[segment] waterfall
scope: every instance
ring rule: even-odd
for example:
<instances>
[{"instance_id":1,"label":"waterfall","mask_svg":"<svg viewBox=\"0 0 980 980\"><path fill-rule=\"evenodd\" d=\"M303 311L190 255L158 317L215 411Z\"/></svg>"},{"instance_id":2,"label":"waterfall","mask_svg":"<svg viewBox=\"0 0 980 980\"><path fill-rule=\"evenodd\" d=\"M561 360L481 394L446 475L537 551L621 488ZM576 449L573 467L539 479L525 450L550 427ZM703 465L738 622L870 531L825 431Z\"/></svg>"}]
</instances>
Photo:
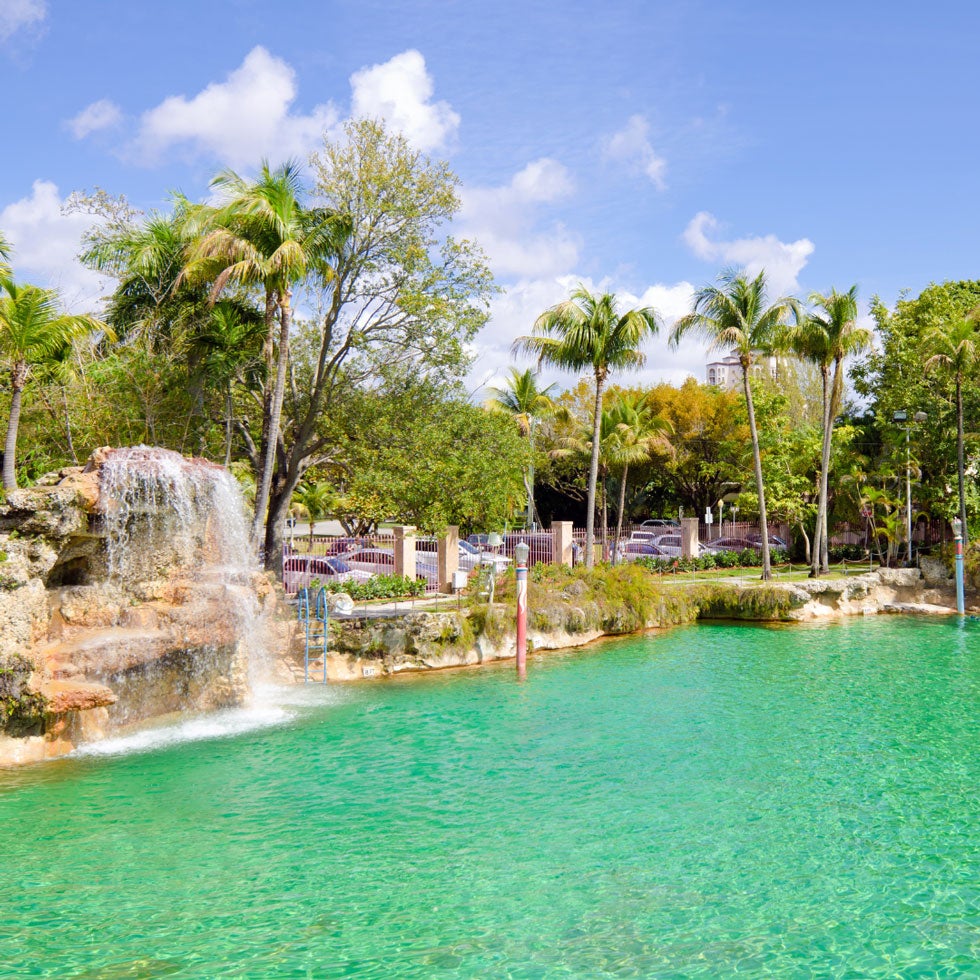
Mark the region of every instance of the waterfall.
<instances>
[{"instance_id":1,"label":"waterfall","mask_svg":"<svg viewBox=\"0 0 980 980\"><path fill-rule=\"evenodd\" d=\"M107 569L110 582L124 586L137 580L149 578L176 567L192 570L218 568L230 573L250 573L256 566L251 552L243 499L235 479L223 468L204 460L186 458L171 450L141 446L111 450L102 464L100 478L100 502L104 519Z\"/></svg>"},{"instance_id":2,"label":"waterfall","mask_svg":"<svg viewBox=\"0 0 980 980\"><path fill-rule=\"evenodd\" d=\"M255 589L259 568L251 550L244 502L236 480L222 467L202 459L188 459L171 450L144 446L108 450L100 466L99 493L107 585L135 601L155 595L184 611L173 610L171 631L186 647L179 646L132 678L130 700L142 714L146 696L165 700L169 689L187 690L184 708L199 707L209 701L239 703L251 696L269 658L269 643ZM125 682L117 675L114 690Z\"/></svg>"}]
</instances>

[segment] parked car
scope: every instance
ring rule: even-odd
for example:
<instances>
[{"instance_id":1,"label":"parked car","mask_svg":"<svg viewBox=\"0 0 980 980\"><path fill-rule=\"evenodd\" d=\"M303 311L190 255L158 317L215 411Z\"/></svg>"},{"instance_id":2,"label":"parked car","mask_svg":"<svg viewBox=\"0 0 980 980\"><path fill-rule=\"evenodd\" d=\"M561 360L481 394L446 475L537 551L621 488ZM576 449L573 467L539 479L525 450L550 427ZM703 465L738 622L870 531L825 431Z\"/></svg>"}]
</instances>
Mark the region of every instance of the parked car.
<instances>
[{"instance_id":1,"label":"parked car","mask_svg":"<svg viewBox=\"0 0 980 980\"><path fill-rule=\"evenodd\" d=\"M630 536L629 541L638 542L653 543L655 539L659 536L659 531L655 529L649 530L634 530Z\"/></svg>"},{"instance_id":2,"label":"parked car","mask_svg":"<svg viewBox=\"0 0 980 980\"><path fill-rule=\"evenodd\" d=\"M621 544L620 549L621 555L624 560L634 560L638 558L646 556L653 557L666 557L665 553L658 547L652 543L640 541L629 540Z\"/></svg>"},{"instance_id":3,"label":"parked car","mask_svg":"<svg viewBox=\"0 0 980 980\"><path fill-rule=\"evenodd\" d=\"M468 541L459 541L459 568L470 571L480 564L492 563L498 572L512 563L512 559L488 550L481 550L480 546L475 546Z\"/></svg>"},{"instance_id":4,"label":"parked car","mask_svg":"<svg viewBox=\"0 0 980 980\"><path fill-rule=\"evenodd\" d=\"M469 540L459 540L458 545L458 567L463 570L470 571L477 567L481 562L481 555L483 563L491 563L495 565L498 571L512 563L512 559L491 550L485 545L481 548L478 544L471 544ZM416 542L416 553L429 556L437 553L437 540L424 537Z\"/></svg>"},{"instance_id":5,"label":"parked car","mask_svg":"<svg viewBox=\"0 0 980 980\"><path fill-rule=\"evenodd\" d=\"M713 552L726 551L741 551L747 549L762 551L761 539L746 537L722 537L706 542L701 542L701 547L705 550ZM781 538L772 535L769 539L771 549L787 550L787 547Z\"/></svg>"},{"instance_id":6,"label":"parked car","mask_svg":"<svg viewBox=\"0 0 980 980\"><path fill-rule=\"evenodd\" d=\"M353 569L365 572L369 575L395 575L395 563L393 550L378 548L365 548L352 551L341 557ZM429 587L438 586L438 573L437 564L433 556L421 557L416 555L416 578L425 580Z\"/></svg>"},{"instance_id":7,"label":"parked car","mask_svg":"<svg viewBox=\"0 0 980 980\"><path fill-rule=\"evenodd\" d=\"M649 519L642 522L640 528L654 528L679 529L681 525L676 519Z\"/></svg>"},{"instance_id":8,"label":"parked car","mask_svg":"<svg viewBox=\"0 0 980 980\"><path fill-rule=\"evenodd\" d=\"M785 540L776 535L769 535L768 539L770 547L788 551L789 547ZM749 540L755 543L754 546L761 550L761 535L754 533L749 533L747 536Z\"/></svg>"},{"instance_id":9,"label":"parked car","mask_svg":"<svg viewBox=\"0 0 980 980\"><path fill-rule=\"evenodd\" d=\"M674 557L680 557L683 553L681 534L670 534L664 534L654 538L653 543L660 549L663 554ZM697 549L695 554L700 553Z\"/></svg>"},{"instance_id":10,"label":"parked car","mask_svg":"<svg viewBox=\"0 0 980 980\"><path fill-rule=\"evenodd\" d=\"M326 546L326 555L342 555L354 550L364 548L369 548L373 545L369 538L359 537L336 537L327 541Z\"/></svg>"},{"instance_id":11,"label":"parked car","mask_svg":"<svg viewBox=\"0 0 980 980\"><path fill-rule=\"evenodd\" d=\"M384 574L389 575L394 574L394 553L390 550L378 548L359 548L348 552L342 555L342 560L348 564L351 568L365 571L371 574Z\"/></svg>"},{"instance_id":12,"label":"parked car","mask_svg":"<svg viewBox=\"0 0 980 980\"><path fill-rule=\"evenodd\" d=\"M338 558L306 555L291 555L283 561L283 587L288 594L309 586L315 578L324 583L331 581L343 582L350 581L363 581L370 577L369 573L353 568L346 562Z\"/></svg>"}]
</instances>

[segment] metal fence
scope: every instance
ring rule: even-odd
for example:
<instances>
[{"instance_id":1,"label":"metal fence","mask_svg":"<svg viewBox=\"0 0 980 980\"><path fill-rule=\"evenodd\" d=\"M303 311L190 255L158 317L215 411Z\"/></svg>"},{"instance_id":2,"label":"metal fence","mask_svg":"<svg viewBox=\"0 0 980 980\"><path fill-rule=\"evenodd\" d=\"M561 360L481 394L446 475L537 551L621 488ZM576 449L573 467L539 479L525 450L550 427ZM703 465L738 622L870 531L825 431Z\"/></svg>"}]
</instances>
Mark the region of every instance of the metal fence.
<instances>
[{"instance_id":1,"label":"metal fence","mask_svg":"<svg viewBox=\"0 0 980 980\"><path fill-rule=\"evenodd\" d=\"M282 581L285 592L292 594L318 580L322 584L330 581L365 580L373 574L394 574L394 535L389 532L365 536L292 535L284 548ZM475 550L475 555L468 560L462 548L460 567L474 575L480 561L491 555L512 560L518 543L528 544L530 565L560 562L555 532L544 530L531 532L514 532L501 535L473 534L463 540ZM761 537L758 523L725 521L718 524L698 523L698 538L703 544L728 548L736 551L759 546ZM672 547L679 547L681 531L680 525L665 521L650 521L640 524L626 524L619 530L619 544L637 537L654 542L668 540ZM425 593L430 596L439 592L436 538L420 536L416 540L416 575L425 581ZM867 522L845 523L834 525L830 539L831 547L849 545L870 549L873 545L871 530ZM950 539L946 521L920 519L913 527L913 541L917 548L941 543ZM596 560L612 559L617 542L617 528L594 529ZM772 548L789 549L792 544L791 528L786 523L772 522L767 527ZM584 528L573 528L573 558L577 562L584 560L586 532Z\"/></svg>"}]
</instances>

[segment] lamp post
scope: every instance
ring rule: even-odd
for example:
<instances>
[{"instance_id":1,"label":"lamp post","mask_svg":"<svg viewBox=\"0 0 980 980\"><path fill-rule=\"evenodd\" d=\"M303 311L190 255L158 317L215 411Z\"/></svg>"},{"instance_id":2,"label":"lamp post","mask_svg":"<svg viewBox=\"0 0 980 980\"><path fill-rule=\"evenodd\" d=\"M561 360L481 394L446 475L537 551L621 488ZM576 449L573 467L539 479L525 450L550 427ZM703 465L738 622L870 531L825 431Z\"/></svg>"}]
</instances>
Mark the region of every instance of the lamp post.
<instances>
[{"instance_id":1,"label":"lamp post","mask_svg":"<svg viewBox=\"0 0 980 980\"><path fill-rule=\"evenodd\" d=\"M912 537L911 481L910 476L910 434L911 424L908 419L908 413L904 410L894 411L893 418L894 422L904 427L906 438L906 465L905 469L906 483L906 521L907 543L907 566L912 567L912 552L913 548ZM928 418L925 412L916 412L912 418L915 423L923 422Z\"/></svg>"},{"instance_id":2,"label":"lamp post","mask_svg":"<svg viewBox=\"0 0 980 980\"><path fill-rule=\"evenodd\" d=\"M955 571L957 611L960 616L965 614L964 591L964 567L963 544L963 525L959 516L952 519L952 526L955 542Z\"/></svg>"},{"instance_id":3,"label":"lamp post","mask_svg":"<svg viewBox=\"0 0 980 980\"><path fill-rule=\"evenodd\" d=\"M516 636L516 664L518 676L521 680L526 677L527 631L527 567L530 549L528 544L520 541L515 548L517 617Z\"/></svg>"}]
</instances>

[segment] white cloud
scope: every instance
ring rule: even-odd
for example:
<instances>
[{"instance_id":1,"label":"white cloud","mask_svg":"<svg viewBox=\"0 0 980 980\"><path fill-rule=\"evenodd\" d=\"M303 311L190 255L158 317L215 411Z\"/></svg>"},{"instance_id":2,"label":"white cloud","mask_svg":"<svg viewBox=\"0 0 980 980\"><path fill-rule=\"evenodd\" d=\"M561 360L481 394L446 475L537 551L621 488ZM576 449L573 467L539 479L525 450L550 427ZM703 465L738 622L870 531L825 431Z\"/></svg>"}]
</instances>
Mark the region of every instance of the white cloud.
<instances>
[{"instance_id":1,"label":"white cloud","mask_svg":"<svg viewBox=\"0 0 980 980\"><path fill-rule=\"evenodd\" d=\"M702 211L693 218L683 233L684 241L696 256L702 259L745 269L748 274L754 276L764 269L772 296L796 292L799 288L798 277L816 246L808 239L804 238L786 244L772 234L761 237L752 237L726 241L709 238L709 234L720 228L717 220L710 212Z\"/></svg>"},{"instance_id":2,"label":"white cloud","mask_svg":"<svg viewBox=\"0 0 980 980\"><path fill-rule=\"evenodd\" d=\"M254 166L263 156L275 163L289 157L304 159L318 146L325 131L337 136L342 115L333 103L317 104L308 115L294 111L298 92L295 70L286 62L259 45L248 53L241 65L219 82L213 82L193 96L174 95L143 113L130 153L146 165L175 150L189 156L206 155L235 168ZM460 118L446 101L433 102L434 84L420 52L409 49L386 62L361 69L350 76L353 117L383 118L390 127L404 134L418 148L427 152L445 146L456 134ZM85 135L93 130L87 117L90 107L73 120Z\"/></svg>"},{"instance_id":3,"label":"white cloud","mask_svg":"<svg viewBox=\"0 0 980 980\"><path fill-rule=\"evenodd\" d=\"M67 122L68 127L76 139L82 139L94 132L113 127L121 121L122 115L118 106L107 98L92 103Z\"/></svg>"},{"instance_id":4,"label":"white cloud","mask_svg":"<svg viewBox=\"0 0 980 980\"><path fill-rule=\"evenodd\" d=\"M288 157L305 158L320 141L323 131L337 125L338 113L331 104L318 105L307 115L290 113L298 91L294 71L286 62L271 55L265 48L257 46L247 55L240 67L231 72L223 82L211 83L194 97L172 96L143 114L134 148L138 157L148 164L176 146L193 155L206 153L233 167L254 166L261 157L269 157L274 163Z\"/></svg>"},{"instance_id":5,"label":"white cloud","mask_svg":"<svg viewBox=\"0 0 980 980\"><path fill-rule=\"evenodd\" d=\"M82 214L62 214L63 203L55 183L39 180L34 182L31 195L9 205L0 212L0 225L13 247L12 261L16 278L59 289L67 307L76 312L92 310L103 292L101 277L81 265L76 258L81 246L81 236L93 223L93 216Z\"/></svg>"},{"instance_id":6,"label":"white cloud","mask_svg":"<svg viewBox=\"0 0 980 980\"><path fill-rule=\"evenodd\" d=\"M23 28L38 26L43 22L47 14L47 5L46 0L1 0L0 5L0 41L6 40L19 30Z\"/></svg>"},{"instance_id":7,"label":"white cloud","mask_svg":"<svg viewBox=\"0 0 980 980\"><path fill-rule=\"evenodd\" d=\"M648 138L649 124L642 115L633 115L627 122L626 127L604 140L603 153L606 158L625 163L632 169L647 176L660 191L665 189L666 160L655 152Z\"/></svg>"},{"instance_id":8,"label":"white cloud","mask_svg":"<svg viewBox=\"0 0 980 980\"><path fill-rule=\"evenodd\" d=\"M691 374L703 381L706 358L705 346L695 339L685 338L676 350L668 347L670 329L679 317L689 312L694 291L693 284L684 281L674 284L652 284L638 294L617 286L609 280L595 281L587 277L566 274L549 278L526 279L509 286L491 302L491 320L479 336L469 377L471 387L497 383L505 377L507 367L518 361L510 351L512 343L518 336L532 334L534 320L547 308L564 299L580 284L592 292L615 292L621 310L652 305L660 316L663 325L658 335L645 345L646 363L642 370L615 376L615 383L632 384L681 383ZM542 371L543 383L557 383L560 389L573 386L578 380L577 376L546 367Z\"/></svg>"},{"instance_id":9,"label":"white cloud","mask_svg":"<svg viewBox=\"0 0 980 980\"><path fill-rule=\"evenodd\" d=\"M455 136L461 118L446 101L431 102L435 87L421 53L416 50L409 50L392 57L389 61L361 69L351 76L352 96L352 116L357 117L381 118L391 127L400 132L421 151L433 151L446 145Z\"/></svg>"},{"instance_id":10,"label":"white cloud","mask_svg":"<svg viewBox=\"0 0 980 980\"><path fill-rule=\"evenodd\" d=\"M551 204L568 197L574 190L574 183L567 169L557 160L542 158L528 164L504 186L463 189L460 221L464 234L474 237L486 251L494 271L500 275L516 275L523 279L559 276L572 270L579 258L580 239L559 222L539 231L535 227L538 206Z\"/></svg>"}]
</instances>

